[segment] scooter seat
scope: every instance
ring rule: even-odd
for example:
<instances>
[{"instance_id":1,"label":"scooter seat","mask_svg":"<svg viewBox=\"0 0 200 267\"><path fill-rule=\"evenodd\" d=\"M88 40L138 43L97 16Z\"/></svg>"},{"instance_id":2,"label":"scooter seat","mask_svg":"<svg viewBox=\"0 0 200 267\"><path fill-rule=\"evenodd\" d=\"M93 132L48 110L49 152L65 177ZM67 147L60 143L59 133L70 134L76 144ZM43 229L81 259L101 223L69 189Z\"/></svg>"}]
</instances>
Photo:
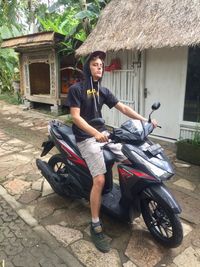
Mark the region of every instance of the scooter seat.
<instances>
[{"instance_id":1,"label":"scooter seat","mask_svg":"<svg viewBox=\"0 0 200 267\"><path fill-rule=\"evenodd\" d=\"M73 147L80 156L80 152L77 146L76 142L75 137L74 135L71 127L66 125L60 125L58 129L57 127L58 132L60 133L64 140L68 142L69 144L69 145L73 146ZM114 154L107 148L104 148L103 151L104 156L106 165L107 166L113 165L116 159Z\"/></svg>"},{"instance_id":2,"label":"scooter seat","mask_svg":"<svg viewBox=\"0 0 200 267\"><path fill-rule=\"evenodd\" d=\"M74 148L79 155L80 155L80 153L76 143L75 137L74 135L71 127L66 125L62 125L58 128L57 129L59 133L60 133L64 140L68 142L69 144L69 145L73 146L73 150Z\"/></svg>"},{"instance_id":3,"label":"scooter seat","mask_svg":"<svg viewBox=\"0 0 200 267\"><path fill-rule=\"evenodd\" d=\"M116 157L115 156L109 149L105 148L103 149L103 153L105 161L107 168L108 170L108 167L113 165L116 160Z\"/></svg>"}]
</instances>

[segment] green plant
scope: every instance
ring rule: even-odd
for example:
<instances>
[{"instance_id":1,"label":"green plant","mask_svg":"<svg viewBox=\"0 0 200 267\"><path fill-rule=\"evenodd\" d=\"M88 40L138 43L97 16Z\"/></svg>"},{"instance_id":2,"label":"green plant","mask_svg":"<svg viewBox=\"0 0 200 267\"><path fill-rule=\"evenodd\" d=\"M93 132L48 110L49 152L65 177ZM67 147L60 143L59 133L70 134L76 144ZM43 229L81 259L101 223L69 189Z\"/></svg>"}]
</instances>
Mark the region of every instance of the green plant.
<instances>
[{"instance_id":1,"label":"green plant","mask_svg":"<svg viewBox=\"0 0 200 267\"><path fill-rule=\"evenodd\" d=\"M196 145L200 145L200 124L199 120L198 120L194 129L194 131L190 138L186 138L180 137L180 139L176 142L179 143L186 143Z\"/></svg>"},{"instance_id":2,"label":"green plant","mask_svg":"<svg viewBox=\"0 0 200 267\"><path fill-rule=\"evenodd\" d=\"M106 5L110 0L57 0L53 5L49 6L47 12L42 17L38 16L39 21L44 30L52 30L60 33L66 36L65 41L61 43L59 53L66 55L74 54L76 49L82 44L95 26L98 20L101 11Z\"/></svg>"},{"instance_id":3,"label":"green plant","mask_svg":"<svg viewBox=\"0 0 200 267\"><path fill-rule=\"evenodd\" d=\"M192 144L199 145L200 147L200 123L196 123L198 124L196 125L194 135L192 139Z\"/></svg>"},{"instance_id":4,"label":"green plant","mask_svg":"<svg viewBox=\"0 0 200 267\"><path fill-rule=\"evenodd\" d=\"M16 53L11 49L0 49L0 93L8 92L12 92L13 91L12 84L14 73L18 65L18 59Z\"/></svg>"},{"instance_id":5,"label":"green plant","mask_svg":"<svg viewBox=\"0 0 200 267\"><path fill-rule=\"evenodd\" d=\"M1 94L0 95L0 100L4 100L6 102L10 104L18 105L22 103L21 94L20 96L19 92L15 93L8 92Z\"/></svg>"},{"instance_id":6,"label":"green plant","mask_svg":"<svg viewBox=\"0 0 200 267\"><path fill-rule=\"evenodd\" d=\"M21 32L21 28L17 20L18 13L19 9L19 5L17 0L9 0L5 1L0 1L0 45L2 41L2 40L8 38L19 35ZM13 78L15 71L16 68L18 68L18 59L17 55L14 51L13 49L0 49L0 94L6 92L10 92L10 94L13 90L12 85Z\"/></svg>"}]
</instances>

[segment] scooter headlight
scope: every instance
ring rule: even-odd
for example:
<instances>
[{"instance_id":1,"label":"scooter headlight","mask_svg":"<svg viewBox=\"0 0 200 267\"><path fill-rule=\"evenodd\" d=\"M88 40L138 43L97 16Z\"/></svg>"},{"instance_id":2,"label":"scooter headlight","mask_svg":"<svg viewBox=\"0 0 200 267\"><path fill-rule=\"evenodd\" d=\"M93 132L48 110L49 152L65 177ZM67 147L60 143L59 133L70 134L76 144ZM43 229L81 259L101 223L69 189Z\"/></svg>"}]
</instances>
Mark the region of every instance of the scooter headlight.
<instances>
[{"instance_id":1,"label":"scooter headlight","mask_svg":"<svg viewBox=\"0 0 200 267\"><path fill-rule=\"evenodd\" d=\"M172 174L171 174L166 171L159 168L153 164L147 161L146 163L145 163L149 170L157 177L161 179L169 179L167 178L171 177Z\"/></svg>"},{"instance_id":2,"label":"scooter headlight","mask_svg":"<svg viewBox=\"0 0 200 267\"><path fill-rule=\"evenodd\" d=\"M145 165L146 168L156 177L160 179L168 179L172 174L156 166L150 162L146 160L136 153L135 153L132 151L131 151L134 156L135 160L139 163Z\"/></svg>"}]
</instances>

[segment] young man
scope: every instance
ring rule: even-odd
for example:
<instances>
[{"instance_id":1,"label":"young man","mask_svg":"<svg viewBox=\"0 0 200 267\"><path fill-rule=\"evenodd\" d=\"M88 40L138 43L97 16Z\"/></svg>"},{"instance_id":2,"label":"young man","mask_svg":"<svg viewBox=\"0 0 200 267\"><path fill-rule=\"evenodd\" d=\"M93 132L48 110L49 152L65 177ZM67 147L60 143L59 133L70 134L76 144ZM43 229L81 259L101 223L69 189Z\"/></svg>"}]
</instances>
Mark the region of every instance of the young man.
<instances>
[{"instance_id":1,"label":"young man","mask_svg":"<svg viewBox=\"0 0 200 267\"><path fill-rule=\"evenodd\" d=\"M106 173L106 169L102 151L101 148L103 142L108 142L108 135L104 126L96 128L90 125L89 123L92 119L102 117L101 110L104 103L110 108L114 107L124 114L131 118L146 121L148 120L143 117L129 107L118 101L118 100L108 89L101 86L101 80L103 75L104 65L105 53L101 51L95 51L88 56L84 66L84 70L85 80L72 86L69 91L67 100L67 104L70 108L70 112L73 120L73 124L72 128L80 151L87 164L93 179L93 184L90 195L90 202L92 219L90 231L92 240L98 249L103 252L107 252L110 250L110 246L102 231L102 226L99 219L99 215L101 203L101 196L105 181L104 173ZM126 158L121 151L121 144L115 144L109 144L110 150L115 154L118 161L124 161ZM156 127L156 121L153 121L154 126Z\"/></svg>"}]
</instances>

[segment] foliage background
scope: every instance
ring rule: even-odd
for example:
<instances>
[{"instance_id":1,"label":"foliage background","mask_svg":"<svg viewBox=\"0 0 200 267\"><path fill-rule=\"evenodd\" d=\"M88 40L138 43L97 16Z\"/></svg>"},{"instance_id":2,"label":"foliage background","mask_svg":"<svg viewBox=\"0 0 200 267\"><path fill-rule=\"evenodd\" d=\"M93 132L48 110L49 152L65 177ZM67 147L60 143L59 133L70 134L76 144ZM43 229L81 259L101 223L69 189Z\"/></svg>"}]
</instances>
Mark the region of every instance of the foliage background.
<instances>
[{"instance_id":1,"label":"foliage background","mask_svg":"<svg viewBox=\"0 0 200 267\"><path fill-rule=\"evenodd\" d=\"M51 30L65 35L65 41L61 44L60 53L67 55L74 53L77 48L82 44L97 22L101 11L110 0L41 0L0 0L0 45L3 39L11 38L17 36L38 32ZM13 49L0 49L0 94L7 92L13 92L13 88L12 85L13 81L19 79L19 66L18 57Z\"/></svg>"}]
</instances>

